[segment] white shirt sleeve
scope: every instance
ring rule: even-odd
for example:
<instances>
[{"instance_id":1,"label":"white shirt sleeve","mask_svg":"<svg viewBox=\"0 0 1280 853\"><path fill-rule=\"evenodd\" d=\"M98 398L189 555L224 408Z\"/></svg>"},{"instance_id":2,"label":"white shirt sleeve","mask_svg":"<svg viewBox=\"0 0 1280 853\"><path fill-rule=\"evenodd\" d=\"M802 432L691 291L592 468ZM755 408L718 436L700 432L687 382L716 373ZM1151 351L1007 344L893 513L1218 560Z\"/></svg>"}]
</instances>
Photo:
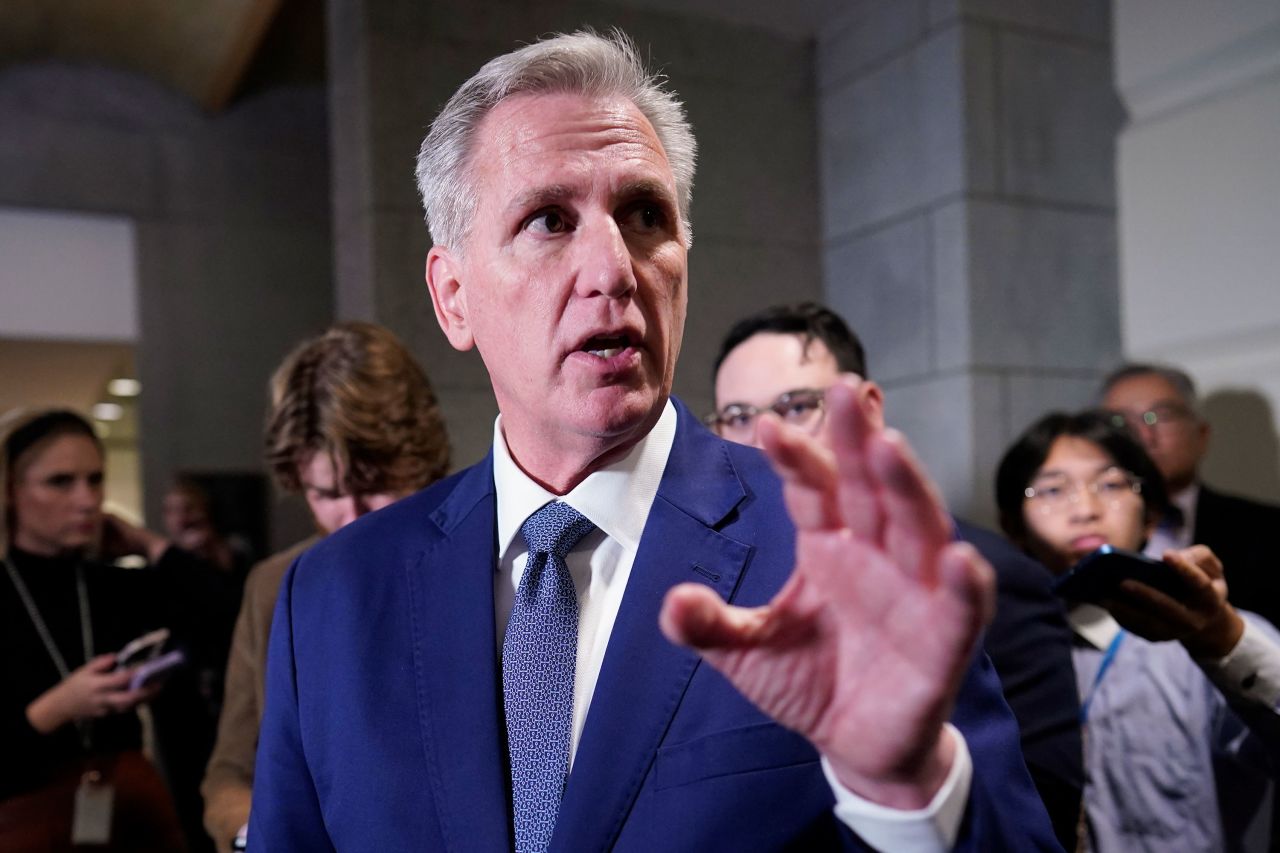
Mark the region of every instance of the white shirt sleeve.
<instances>
[{"instance_id":1,"label":"white shirt sleeve","mask_svg":"<svg viewBox=\"0 0 1280 853\"><path fill-rule=\"evenodd\" d=\"M964 815L972 782L972 760L964 738L949 722L944 726L955 740L956 748L953 764L942 786L928 805L920 810L902 810L885 807L866 800L844 787L836 777L825 757L821 761L823 772L836 797L834 814L847 826L874 849L888 853L942 853L954 847Z\"/></svg>"},{"instance_id":2,"label":"white shirt sleeve","mask_svg":"<svg viewBox=\"0 0 1280 853\"><path fill-rule=\"evenodd\" d=\"M1215 660L1196 659L1196 662L1215 685L1229 698L1266 709L1280 708L1280 647L1262 630L1246 618L1242 635L1235 647L1223 658Z\"/></svg>"}]
</instances>

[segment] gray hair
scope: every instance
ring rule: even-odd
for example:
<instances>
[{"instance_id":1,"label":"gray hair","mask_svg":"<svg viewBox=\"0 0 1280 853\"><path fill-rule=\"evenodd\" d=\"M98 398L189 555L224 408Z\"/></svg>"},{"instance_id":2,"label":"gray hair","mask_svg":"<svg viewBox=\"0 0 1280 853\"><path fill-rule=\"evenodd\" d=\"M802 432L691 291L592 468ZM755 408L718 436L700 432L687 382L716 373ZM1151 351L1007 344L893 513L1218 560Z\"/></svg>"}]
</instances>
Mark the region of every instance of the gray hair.
<instances>
[{"instance_id":1,"label":"gray hair","mask_svg":"<svg viewBox=\"0 0 1280 853\"><path fill-rule=\"evenodd\" d=\"M675 180L679 212L686 243L691 243L690 209L697 145L679 98L662 87L663 76L647 71L633 42L618 29L603 37L588 29L569 34L558 34L491 60L459 88L433 122L418 152L416 175L429 229L435 242L460 251L479 202L469 172L478 127L487 114L503 100L514 95L568 93L591 97L617 95L629 99L650 122L665 152Z\"/></svg>"},{"instance_id":2,"label":"gray hair","mask_svg":"<svg viewBox=\"0 0 1280 853\"><path fill-rule=\"evenodd\" d=\"M1171 365L1151 363L1126 363L1110 373L1103 380L1099 396L1103 398L1117 385L1121 382L1134 377L1154 375L1164 380L1172 386L1190 410L1198 416L1199 406L1196 388L1193 379L1184 371Z\"/></svg>"}]
</instances>

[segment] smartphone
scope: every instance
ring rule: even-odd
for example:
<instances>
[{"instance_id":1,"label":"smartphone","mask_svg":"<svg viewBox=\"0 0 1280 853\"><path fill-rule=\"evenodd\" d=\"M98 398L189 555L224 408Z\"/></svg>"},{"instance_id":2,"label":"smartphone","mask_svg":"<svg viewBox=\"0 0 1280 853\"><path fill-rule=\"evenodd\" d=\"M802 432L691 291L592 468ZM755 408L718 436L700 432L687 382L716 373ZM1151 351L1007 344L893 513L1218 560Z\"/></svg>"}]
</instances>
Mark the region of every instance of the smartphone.
<instances>
[{"instance_id":1,"label":"smartphone","mask_svg":"<svg viewBox=\"0 0 1280 853\"><path fill-rule=\"evenodd\" d=\"M1083 558L1066 573L1053 581L1053 590L1061 597L1073 600L1095 603L1114 596L1120 583L1127 579L1133 579L1178 599L1184 597L1188 590L1182 576L1172 567L1159 560L1109 545L1104 545Z\"/></svg>"},{"instance_id":2,"label":"smartphone","mask_svg":"<svg viewBox=\"0 0 1280 853\"><path fill-rule=\"evenodd\" d=\"M135 690L150 685L160 680L176 669L184 665L186 661L185 656L181 650L174 650L141 664L134 672L130 681L129 690Z\"/></svg>"},{"instance_id":3,"label":"smartphone","mask_svg":"<svg viewBox=\"0 0 1280 853\"><path fill-rule=\"evenodd\" d=\"M166 628L161 628L143 635L131 641L116 654L116 668L128 668L156 658L169 638L171 632Z\"/></svg>"}]
</instances>

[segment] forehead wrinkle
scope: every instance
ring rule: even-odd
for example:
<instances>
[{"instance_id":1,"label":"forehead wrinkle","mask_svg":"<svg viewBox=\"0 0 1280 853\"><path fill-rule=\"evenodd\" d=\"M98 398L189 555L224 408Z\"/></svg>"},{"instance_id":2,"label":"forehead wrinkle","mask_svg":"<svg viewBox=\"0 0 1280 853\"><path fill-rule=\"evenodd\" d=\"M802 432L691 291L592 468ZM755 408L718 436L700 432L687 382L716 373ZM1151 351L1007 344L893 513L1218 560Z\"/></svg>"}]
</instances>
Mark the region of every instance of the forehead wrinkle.
<instances>
[{"instance_id":1,"label":"forehead wrinkle","mask_svg":"<svg viewBox=\"0 0 1280 853\"><path fill-rule=\"evenodd\" d=\"M595 171L590 155L611 147L624 146L624 159L643 162L647 167L659 169L675 183L665 151L648 121L630 101L611 101L607 99L584 99L596 108L587 114L557 116L557 121L548 128L541 112L530 115L529 110L543 110L547 105L537 105L536 101L562 97L555 95L519 95L498 105L482 120L469 164L472 169L486 161L498 166L497 170L487 170L492 178L498 177L494 172L510 174L520 161L559 152L580 156L561 160L557 168L572 169L576 166L588 174ZM664 189L664 197L673 195Z\"/></svg>"}]
</instances>

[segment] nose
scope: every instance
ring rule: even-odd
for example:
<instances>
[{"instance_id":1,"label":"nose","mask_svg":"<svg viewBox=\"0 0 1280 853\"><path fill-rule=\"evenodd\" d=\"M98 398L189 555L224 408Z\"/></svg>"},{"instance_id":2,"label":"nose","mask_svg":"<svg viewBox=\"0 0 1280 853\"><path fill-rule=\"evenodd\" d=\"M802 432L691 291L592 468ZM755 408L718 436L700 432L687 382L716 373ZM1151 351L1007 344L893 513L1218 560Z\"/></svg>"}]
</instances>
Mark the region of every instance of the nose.
<instances>
[{"instance_id":1,"label":"nose","mask_svg":"<svg viewBox=\"0 0 1280 853\"><path fill-rule=\"evenodd\" d=\"M578 276L578 292L580 296L602 295L612 298L620 298L634 291L637 285L630 250L616 220L611 216L602 216L589 226L580 226L580 254Z\"/></svg>"},{"instance_id":2,"label":"nose","mask_svg":"<svg viewBox=\"0 0 1280 853\"><path fill-rule=\"evenodd\" d=\"M370 505L365 495L358 494L352 496L352 504L355 517L359 517L372 512L374 508Z\"/></svg>"},{"instance_id":3,"label":"nose","mask_svg":"<svg viewBox=\"0 0 1280 853\"><path fill-rule=\"evenodd\" d=\"M1091 521L1097 519L1101 513L1102 501L1099 495L1092 489L1085 487L1077 487L1072 496L1071 509L1071 516L1073 520L1084 521Z\"/></svg>"},{"instance_id":4,"label":"nose","mask_svg":"<svg viewBox=\"0 0 1280 853\"><path fill-rule=\"evenodd\" d=\"M77 482L73 492L73 498L76 508L83 510L93 510L99 507L102 502L103 491L101 485L96 485L86 480L82 480Z\"/></svg>"},{"instance_id":5,"label":"nose","mask_svg":"<svg viewBox=\"0 0 1280 853\"><path fill-rule=\"evenodd\" d=\"M344 527L354 521L362 515L359 502L352 496L345 496L340 499L340 505L335 508L335 519L336 523L335 530Z\"/></svg>"}]
</instances>

